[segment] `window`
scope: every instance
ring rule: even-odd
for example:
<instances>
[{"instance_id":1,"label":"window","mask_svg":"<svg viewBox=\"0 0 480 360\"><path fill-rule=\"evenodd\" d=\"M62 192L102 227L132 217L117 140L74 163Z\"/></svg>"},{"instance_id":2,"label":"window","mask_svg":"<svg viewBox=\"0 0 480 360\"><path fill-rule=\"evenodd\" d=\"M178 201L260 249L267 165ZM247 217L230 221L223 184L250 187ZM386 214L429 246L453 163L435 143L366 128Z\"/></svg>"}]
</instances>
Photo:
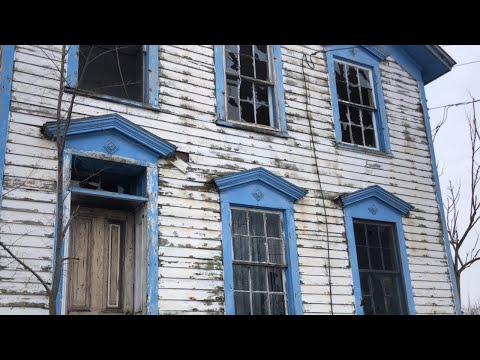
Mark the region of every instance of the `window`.
<instances>
[{"instance_id":1,"label":"window","mask_svg":"<svg viewBox=\"0 0 480 360\"><path fill-rule=\"evenodd\" d=\"M227 45L223 46L216 46L217 94L219 125L224 125L238 127L245 125L251 129L262 128L275 131L279 134L286 131L283 94L283 87L280 47L268 45Z\"/></svg>"},{"instance_id":2,"label":"window","mask_svg":"<svg viewBox=\"0 0 480 360\"><path fill-rule=\"evenodd\" d=\"M149 104L158 108L158 46L128 45L70 45L67 69L67 80L69 87L73 88L77 87L82 93L98 95L104 98L136 104Z\"/></svg>"},{"instance_id":3,"label":"window","mask_svg":"<svg viewBox=\"0 0 480 360\"><path fill-rule=\"evenodd\" d=\"M358 314L415 314L415 309L403 228L403 217L408 215L413 206L391 193L375 185L347 194L341 195L340 198L344 207L346 231L353 280L356 312Z\"/></svg>"},{"instance_id":4,"label":"window","mask_svg":"<svg viewBox=\"0 0 480 360\"><path fill-rule=\"evenodd\" d=\"M375 103L373 95L371 73L369 69L342 62L335 60L335 77L339 109L340 113L340 120L342 136L342 142L354 144L373 148L377 148L376 134L375 129Z\"/></svg>"},{"instance_id":5,"label":"window","mask_svg":"<svg viewBox=\"0 0 480 360\"><path fill-rule=\"evenodd\" d=\"M381 81L379 63L384 58L379 58L360 46L327 46L327 59L329 74L336 140L341 146L364 151L381 151L390 154L390 147L388 135L388 128Z\"/></svg>"},{"instance_id":6,"label":"window","mask_svg":"<svg viewBox=\"0 0 480 360\"><path fill-rule=\"evenodd\" d=\"M394 228L392 224L384 223L375 223L358 220L353 220L358 266L359 270L362 296L361 304L366 315L385 314L406 314L405 298L403 288L398 256L398 252L395 245L396 241L394 233Z\"/></svg>"},{"instance_id":7,"label":"window","mask_svg":"<svg viewBox=\"0 0 480 360\"><path fill-rule=\"evenodd\" d=\"M243 209L233 208L232 213L233 265L234 283L235 314L240 315L285 315L287 311L285 284L285 248L282 227L282 214L275 212L256 211L252 209Z\"/></svg>"},{"instance_id":8,"label":"window","mask_svg":"<svg viewBox=\"0 0 480 360\"><path fill-rule=\"evenodd\" d=\"M257 168L239 173L215 178L214 181L220 192L222 227L222 238L225 290L225 311L227 315L261 315L303 314L301 295L293 204L307 194L305 190L262 168Z\"/></svg>"}]
</instances>

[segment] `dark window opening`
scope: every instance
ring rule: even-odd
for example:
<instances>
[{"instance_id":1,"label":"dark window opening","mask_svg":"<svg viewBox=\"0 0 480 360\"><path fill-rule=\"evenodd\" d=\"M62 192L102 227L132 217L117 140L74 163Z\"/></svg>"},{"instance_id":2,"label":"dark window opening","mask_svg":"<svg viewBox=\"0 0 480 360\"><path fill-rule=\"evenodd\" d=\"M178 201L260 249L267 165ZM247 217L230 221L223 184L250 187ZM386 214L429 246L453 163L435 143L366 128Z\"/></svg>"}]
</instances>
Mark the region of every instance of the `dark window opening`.
<instances>
[{"instance_id":1,"label":"dark window opening","mask_svg":"<svg viewBox=\"0 0 480 360\"><path fill-rule=\"evenodd\" d=\"M354 232L362 295L361 305L366 315L399 315L407 313L403 281L400 265L400 261L397 240L394 233L394 225L386 223L377 223L354 220Z\"/></svg>"},{"instance_id":2,"label":"dark window opening","mask_svg":"<svg viewBox=\"0 0 480 360\"><path fill-rule=\"evenodd\" d=\"M239 121L254 124L269 126L274 126L273 116L273 107L272 100L274 97L274 86L270 72L270 58L268 45L225 45L225 52L226 76L226 88L227 120Z\"/></svg>"},{"instance_id":3,"label":"dark window opening","mask_svg":"<svg viewBox=\"0 0 480 360\"><path fill-rule=\"evenodd\" d=\"M370 70L338 61L334 61L335 78L340 116L340 122L342 137L342 142L373 148L377 148L375 133L375 114L376 110L374 102L373 89Z\"/></svg>"},{"instance_id":4,"label":"dark window opening","mask_svg":"<svg viewBox=\"0 0 480 360\"><path fill-rule=\"evenodd\" d=\"M109 161L78 156L74 156L72 160L71 186L85 189L105 191L116 193L140 196L144 196L146 192L145 187L145 168L140 166L118 163Z\"/></svg>"},{"instance_id":5,"label":"dark window opening","mask_svg":"<svg viewBox=\"0 0 480 360\"><path fill-rule=\"evenodd\" d=\"M282 213L277 213L238 209L232 209L233 272L234 280L234 291L235 313L239 315L286 315L287 304L285 280L286 263L285 258L285 246L282 225Z\"/></svg>"},{"instance_id":6,"label":"dark window opening","mask_svg":"<svg viewBox=\"0 0 480 360\"><path fill-rule=\"evenodd\" d=\"M139 102L145 101L144 96L144 66L145 54L141 45L79 45L79 88L99 94L107 95Z\"/></svg>"}]
</instances>

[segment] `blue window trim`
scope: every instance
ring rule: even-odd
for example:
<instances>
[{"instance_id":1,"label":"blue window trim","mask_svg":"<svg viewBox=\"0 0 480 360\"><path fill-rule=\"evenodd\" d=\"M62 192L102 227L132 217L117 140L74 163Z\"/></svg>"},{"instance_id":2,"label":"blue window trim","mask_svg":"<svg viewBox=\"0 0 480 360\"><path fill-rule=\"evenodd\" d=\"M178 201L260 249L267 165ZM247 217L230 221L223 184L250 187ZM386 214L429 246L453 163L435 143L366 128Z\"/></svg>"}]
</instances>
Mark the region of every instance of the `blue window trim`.
<instances>
[{"instance_id":1,"label":"blue window trim","mask_svg":"<svg viewBox=\"0 0 480 360\"><path fill-rule=\"evenodd\" d=\"M347 45L339 45L333 46L331 45L326 47L327 62L331 93L331 97L336 140L338 144L345 148L365 149L370 152L379 151L384 153L391 154L391 149L389 139L389 132L382 85L379 65L379 61L383 58L379 53L374 53L371 47L364 48L359 46ZM375 102L377 109L375 113L376 127L378 143L378 150L352 144L341 142L342 137L338 101L335 78L334 60L342 61L356 65L365 67L370 69L372 74Z\"/></svg>"},{"instance_id":2,"label":"blue window trim","mask_svg":"<svg viewBox=\"0 0 480 360\"><path fill-rule=\"evenodd\" d=\"M281 45L270 45L273 55L274 85L274 98L273 105L274 123L275 127L270 129L253 125L230 121L226 118L225 79L224 45L215 45L214 51L215 63L215 68L217 111L217 125L261 132L282 137L288 137L286 122L285 105L285 99L283 81L281 54ZM279 126L277 125L279 120Z\"/></svg>"},{"instance_id":3,"label":"blue window trim","mask_svg":"<svg viewBox=\"0 0 480 360\"><path fill-rule=\"evenodd\" d=\"M5 161L6 147L8 131L10 106L12 83L15 49L15 45L3 45L3 55L0 66L0 80L1 84L0 93L0 207L1 209L2 201L3 181Z\"/></svg>"},{"instance_id":4,"label":"blue window trim","mask_svg":"<svg viewBox=\"0 0 480 360\"><path fill-rule=\"evenodd\" d=\"M222 226L222 237L225 292L225 315L235 315L235 310L233 284L233 255L231 232L231 207L239 207L279 211L283 212L287 265L286 275L288 302L288 314L293 315L299 315L303 314L300 283L298 257L293 204L304 196L307 191L262 168L258 168L241 173L220 177L213 180L220 191L220 195Z\"/></svg>"},{"instance_id":5,"label":"blue window trim","mask_svg":"<svg viewBox=\"0 0 480 360\"><path fill-rule=\"evenodd\" d=\"M145 79L144 90L147 95L147 98L144 103L121 98L103 94L95 94L95 97L141 107L152 107L158 109L159 107L159 94L158 89L159 85L158 68L159 62L158 57L159 45L146 45L146 56ZM69 45L67 60L67 86L70 88L77 88L79 75L79 45ZM80 89L79 93L85 94Z\"/></svg>"},{"instance_id":6,"label":"blue window trim","mask_svg":"<svg viewBox=\"0 0 480 360\"><path fill-rule=\"evenodd\" d=\"M354 219L367 220L394 223L398 242L401 270L407 303L408 314L415 315L415 308L406 248L402 217L407 215L413 208L413 206L378 186L375 185L340 197L344 206L345 216L346 232L353 279L354 291L356 314L363 315L364 313L361 305L361 288L354 233L353 222Z\"/></svg>"},{"instance_id":7,"label":"blue window trim","mask_svg":"<svg viewBox=\"0 0 480 360\"><path fill-rule=\"evenodd\" d=\"M146 314L158 314L159 310L158 303L158 159L170 156L176 150L175 146L143 129L118 114L111 114L103 116L73 120L69 128L64 156L64 183L69 183L70 172L73 154L87 157L100 158L106 160L112 159L112 155L108 150L107 144L114 143L116 148L114 161L122 161L145 167L147 176L146 181L146 197L147 211L146 234L147 253L146 272ZM54 122L46 122L42 128L42 132L51 140L56 140L56 127ZM59 285L59 293L56 300L57 314L62 313L63 280ZM70 202L66 200L64 204L64 214L70 214ZM68 199L70 188L65 185L63 195L64 199ZM55 262L53 262L52 277L55 271ZM64 272L62 267L61 280L64 279ZM123 196L124 199L132 200L132 197ZM133 197L133 200L143 200L143 198ZM62 255L65 250L65 242L62 248ZM54 244L57 242L55 230ZM56 219L55 228L60 220ZM120 197L112 194L111 196Z\"/></svg>"}]
</instances>

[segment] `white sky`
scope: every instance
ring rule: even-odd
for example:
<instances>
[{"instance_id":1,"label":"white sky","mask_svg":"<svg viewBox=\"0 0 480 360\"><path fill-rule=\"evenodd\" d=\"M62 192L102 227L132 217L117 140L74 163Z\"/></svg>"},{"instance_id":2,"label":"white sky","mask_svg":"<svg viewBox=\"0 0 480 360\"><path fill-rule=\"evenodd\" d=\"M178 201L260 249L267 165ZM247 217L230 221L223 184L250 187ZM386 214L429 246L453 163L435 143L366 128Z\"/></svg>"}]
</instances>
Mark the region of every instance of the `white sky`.
<instances>
[{"instance_id":1,"label":"white sky","mask_svg":"<svg viewBox=\"0 0 480 360\"><path fill-rule=\"evenodd\" d=\"M471 113L471 104L449 108L447 121L438 134L434 144L437 161L439 162L439 169L442 197L445 203L447 195L446 189L449 179L456 184L460 183L465 194L461 201L461 209L467 210L459 217L465 219L469 210L469 200L466 192L469 187L469 167L470 146L466 116L466 112ZM476 99L480 99L480 62L472 64L454 67L451 71L426 86L426 94L429 108L472 100L469 94ZM480 301L480 260L471 267L463 272L461 282L461 288L462 306L468 305L468 302ZM443 47L458 64L480 60L480 45L447 45ZM432 128L443 118L443 109L429 110ZM480 101L476 106L477 114L480 114ZM471 233L472 237L476 237L475 231ZM471 244L465 243L463 247L467 247ZM480 235L480 225L477 230Z\"/></svg>"}]
</instances>

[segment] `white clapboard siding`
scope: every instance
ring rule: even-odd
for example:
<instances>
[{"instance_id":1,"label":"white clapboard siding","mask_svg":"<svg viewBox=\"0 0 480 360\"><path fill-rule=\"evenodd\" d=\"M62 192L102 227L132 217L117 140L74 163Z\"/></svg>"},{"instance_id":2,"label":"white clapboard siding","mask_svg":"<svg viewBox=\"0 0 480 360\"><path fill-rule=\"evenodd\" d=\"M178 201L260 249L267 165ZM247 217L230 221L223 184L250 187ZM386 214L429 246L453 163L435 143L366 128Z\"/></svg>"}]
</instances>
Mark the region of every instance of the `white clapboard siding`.
<instances>
[{"instance_id":1,"label":"white clapboard siding","mask_svg":"<svg viewBox=\"0 0 480 360\"><path fill-rule=\"evenodd\" d=\"M161 314L224 314L224 294L220 199L219 194L209 183L214 178L261 166L309 191L295 206L295 218L303 308L304 314L327 314L331 313L329 281L332 285L333 312L337 314L355 314L353 283L345 231L343 208L331 200L337 195L377 184L416 207L403 222L416 311L420 314L454 313L452 292L443 240L428 143L417 82L390 57L380 65L392 157L355 152L336 147L326 57L321 45L286 45L281 48L288 139L215 125L216 107L214 45L159 45L159 92L160 112L80 95L73 110L74 118L116 113L177 146L178 150L189 153L191 159L185 174L163 159L159 163L159 308ZM44 122L55 120L58 91L58 68L61 55L61 45L20 46L16 47L5 169L3 208L0 213L0 231L3 241L46 278L50 278L53 244L57 157L54 143L44 137L40 130ZM47 302L44 290L24 271L15 271L5 253L0 253L0 314L46 314ZM305 68L306 85L302 68L302 56L318 51L312 59L315 69ZM310 116L317 158L314 160L307 110ZM317 163L324 194L320 190L315 168ZM67 108L70 95L66 93L62 108ZM325 199L327 223L326 225L321 196ZM325 267L330 264L330 281ZM307 108L306 87L309 93ZM327 225L330 237L326 237Z\"/></svg>"}]
</instances>

